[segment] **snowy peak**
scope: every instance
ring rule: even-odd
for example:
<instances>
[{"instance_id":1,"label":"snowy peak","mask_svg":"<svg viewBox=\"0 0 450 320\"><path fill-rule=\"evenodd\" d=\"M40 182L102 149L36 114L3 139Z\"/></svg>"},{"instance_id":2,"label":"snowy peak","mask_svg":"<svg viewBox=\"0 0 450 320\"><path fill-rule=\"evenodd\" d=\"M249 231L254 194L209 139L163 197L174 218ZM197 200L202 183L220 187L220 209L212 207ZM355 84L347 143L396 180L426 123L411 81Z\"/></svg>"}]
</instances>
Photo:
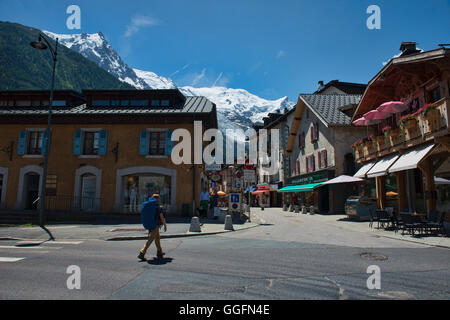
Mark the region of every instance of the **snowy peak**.
<instances>
[{"instance_id":1,"label":"snowy peak","mask_svg":"<svg viewBox=\"0 0 450 320\"><path fill-rule=\"evenodd\" d=\"M150 88L155 89L173 89L177 87L173 81L169 78L164 78L166 77L159 76L153 72L149 71L144 71L137 69L133 69L137 76L143 80Z\"/></svg>"},{"instance_id":2,"label":"snowy peak","mask_svg":"<svg viewBox=\"0 0 450 320\"><path fill-rule=\"evenodd\" d=\"M58 34L47 31L44 31L45 34L54 39L58 38L60 43L68 48L78 52L86 58L94 62L101 67L120 80L129 84L139 89L149 89L149 88L145 81L139 78L133 70L126 64L115 50L111 46L101 32L93 34Z\"/></svg>"},{"instance_id":3,"label":"snowy peak","mask_svg":"<svg viewBox=\"0 0 450 320\"><path fill-rule=\"evenodd\" d=\"M241 128L245 129L251 127L253 123L261 121L269 113L273 113L280 109L282 112L285 108L289 109L295 104L286 97L281 98L277 100L267 100L257 96L243 89L237 89L222 87L216 87L196 88L187 86L178 88L184 95L191 96L204 96L216 104L218 113L219 122L219 126L224 129L231 128ZM220 123L222 119L222 126Z\"/></svg>"}]
</instances>

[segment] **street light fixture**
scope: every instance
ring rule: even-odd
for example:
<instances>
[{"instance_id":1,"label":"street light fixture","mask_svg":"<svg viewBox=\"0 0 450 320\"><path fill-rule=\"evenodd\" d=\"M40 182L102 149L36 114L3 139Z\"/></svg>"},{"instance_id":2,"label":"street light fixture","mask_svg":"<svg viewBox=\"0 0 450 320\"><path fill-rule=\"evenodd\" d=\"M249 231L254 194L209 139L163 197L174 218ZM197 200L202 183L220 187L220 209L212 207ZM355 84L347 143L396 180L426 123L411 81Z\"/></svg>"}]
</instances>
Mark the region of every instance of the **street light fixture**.
<instances>
[{"instance_id":1,"label":"street light fixture","mask_svg":"<svg viewBox=\"0 0 450 320\"><path fill-rule=\"evenodd\" d=\"M57 60L58 38L56 38L56 44L54 48L52 46L46 36L41 33L39 35L38 41L34 41L29 44L34 48L40 50L44 50L49 49L52 56L53 62L52 79L51 84L50 97L48 109L47 129L46 130L45 141L43 141L44 153L44 160L43 171L40 196L40 206L39 223L40 227L49 233L52 239L53 239L52 235L49 232L44 226L44 217L46 201L46 183L47 177L48 157L50 148L51 136L51 121L53 98L54 87L55 77L55 72Z\"/></svg>"}]
</instances>

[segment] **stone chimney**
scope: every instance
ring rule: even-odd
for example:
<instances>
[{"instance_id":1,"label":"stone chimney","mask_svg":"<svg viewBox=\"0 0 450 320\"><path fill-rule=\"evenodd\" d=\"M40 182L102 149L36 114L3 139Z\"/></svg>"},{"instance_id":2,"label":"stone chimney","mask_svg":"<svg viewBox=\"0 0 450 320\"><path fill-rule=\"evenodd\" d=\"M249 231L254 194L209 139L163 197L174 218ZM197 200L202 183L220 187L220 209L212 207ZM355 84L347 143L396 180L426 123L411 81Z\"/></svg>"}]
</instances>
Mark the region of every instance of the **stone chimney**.
<instances>
[{"instance_id":1,"label":"stone chimney","mask_svg":"<svg viewBox=\"0 0 450 320\"><path fill-rule=\"evenodd\" d=\"M319 81L318 84L318 91L320 91L324 86L324 81Z\"/></svg>"},{"instance_id":2,"label":"stone chimney","mask_svg":"<svg viewBox=\"0 0 450 320\"><path fill-rule=\"evenodd\" d=\"M415 42L402 42L402 43L399 50L402 51L401 57L402 56L404 56L420 52L420 50L417 50L416 45L418 44Z\"/></svg>"}]
</instances>

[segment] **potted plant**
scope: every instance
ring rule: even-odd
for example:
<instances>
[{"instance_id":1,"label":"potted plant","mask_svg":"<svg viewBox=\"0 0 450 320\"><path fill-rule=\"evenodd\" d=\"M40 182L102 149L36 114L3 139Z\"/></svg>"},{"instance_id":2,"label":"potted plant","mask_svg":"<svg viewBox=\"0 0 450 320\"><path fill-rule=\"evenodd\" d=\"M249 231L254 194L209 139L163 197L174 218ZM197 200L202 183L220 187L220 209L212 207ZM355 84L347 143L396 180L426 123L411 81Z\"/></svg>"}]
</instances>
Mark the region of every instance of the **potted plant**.
<instances>
[{"instance_id":1,"label":"potted plant","mask_svg":"<svg viewBox=\"0 0 450 320\"><path fill-rule=\"evenodd\" d=\"M363 140L359 140L357 141L351 145L351 147L354 151L357 159L363 156Z\"/></svg>"},{"instance_id":2,"label":"potted plant","mask_svg":"<svg viewBox=\"0 0 450 320\"><path fill-rule=\"evenodd\" d=\"M425 106L419 109L417 113L420 114L421 118L425 121L427 126L428 132L433 131L440 128L440 112L437 104L426 104Z\"/></svg>"},{"instance_id":3,"label":"potted plant","mask_svg":"<svg viewBox=\"0 0 450 320\"><path fill-rule=\"evenodd\" d=\"M383 128L382 129L383 134L387 137L388 137L390 132L391 132L392 128L392 127L388 125L389 126L387 126Z\"/></svg>"},{"instance_id":4,"label":"potted plant","mask_svg":"<svg viewBox=\"0 0 450 320\"><path fill-rule=\"evenodd\" d=\"M417 120L415 115L413 114L407 114L400 119L400 127L404 130L412 130L416 128L417 126Z\"/></svg>"}]
</instances>

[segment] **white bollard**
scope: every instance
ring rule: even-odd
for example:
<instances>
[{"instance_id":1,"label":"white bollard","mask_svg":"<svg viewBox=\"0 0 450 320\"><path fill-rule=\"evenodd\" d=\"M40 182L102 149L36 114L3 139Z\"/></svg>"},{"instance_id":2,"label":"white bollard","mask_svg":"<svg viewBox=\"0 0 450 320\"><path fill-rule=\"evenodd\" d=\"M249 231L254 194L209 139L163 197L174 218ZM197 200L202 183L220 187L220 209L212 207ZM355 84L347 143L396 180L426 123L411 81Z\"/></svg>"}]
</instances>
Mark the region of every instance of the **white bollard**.
<instances>
[{"instance_id":1,"label":"white bollard","mask_svg":"<svg viewBox=\"0 0 450 320\"><path fill-rule=\"evenodd\" d=\"M234 229L231 215L227 215L225 218L225 225L224 229L227 230L234 231Z\"/></svg>"},{"instance_id":2,"label":"white bollard","mask_svg":"<svg viewBox=\"0 0 450 320\"><path fill-rule=\"evenodd\" d=\"M189 232L201 232L200 221L199 222L199 217L192 217L191 223L190 227Z\"/></svg>"}]
</instances>

